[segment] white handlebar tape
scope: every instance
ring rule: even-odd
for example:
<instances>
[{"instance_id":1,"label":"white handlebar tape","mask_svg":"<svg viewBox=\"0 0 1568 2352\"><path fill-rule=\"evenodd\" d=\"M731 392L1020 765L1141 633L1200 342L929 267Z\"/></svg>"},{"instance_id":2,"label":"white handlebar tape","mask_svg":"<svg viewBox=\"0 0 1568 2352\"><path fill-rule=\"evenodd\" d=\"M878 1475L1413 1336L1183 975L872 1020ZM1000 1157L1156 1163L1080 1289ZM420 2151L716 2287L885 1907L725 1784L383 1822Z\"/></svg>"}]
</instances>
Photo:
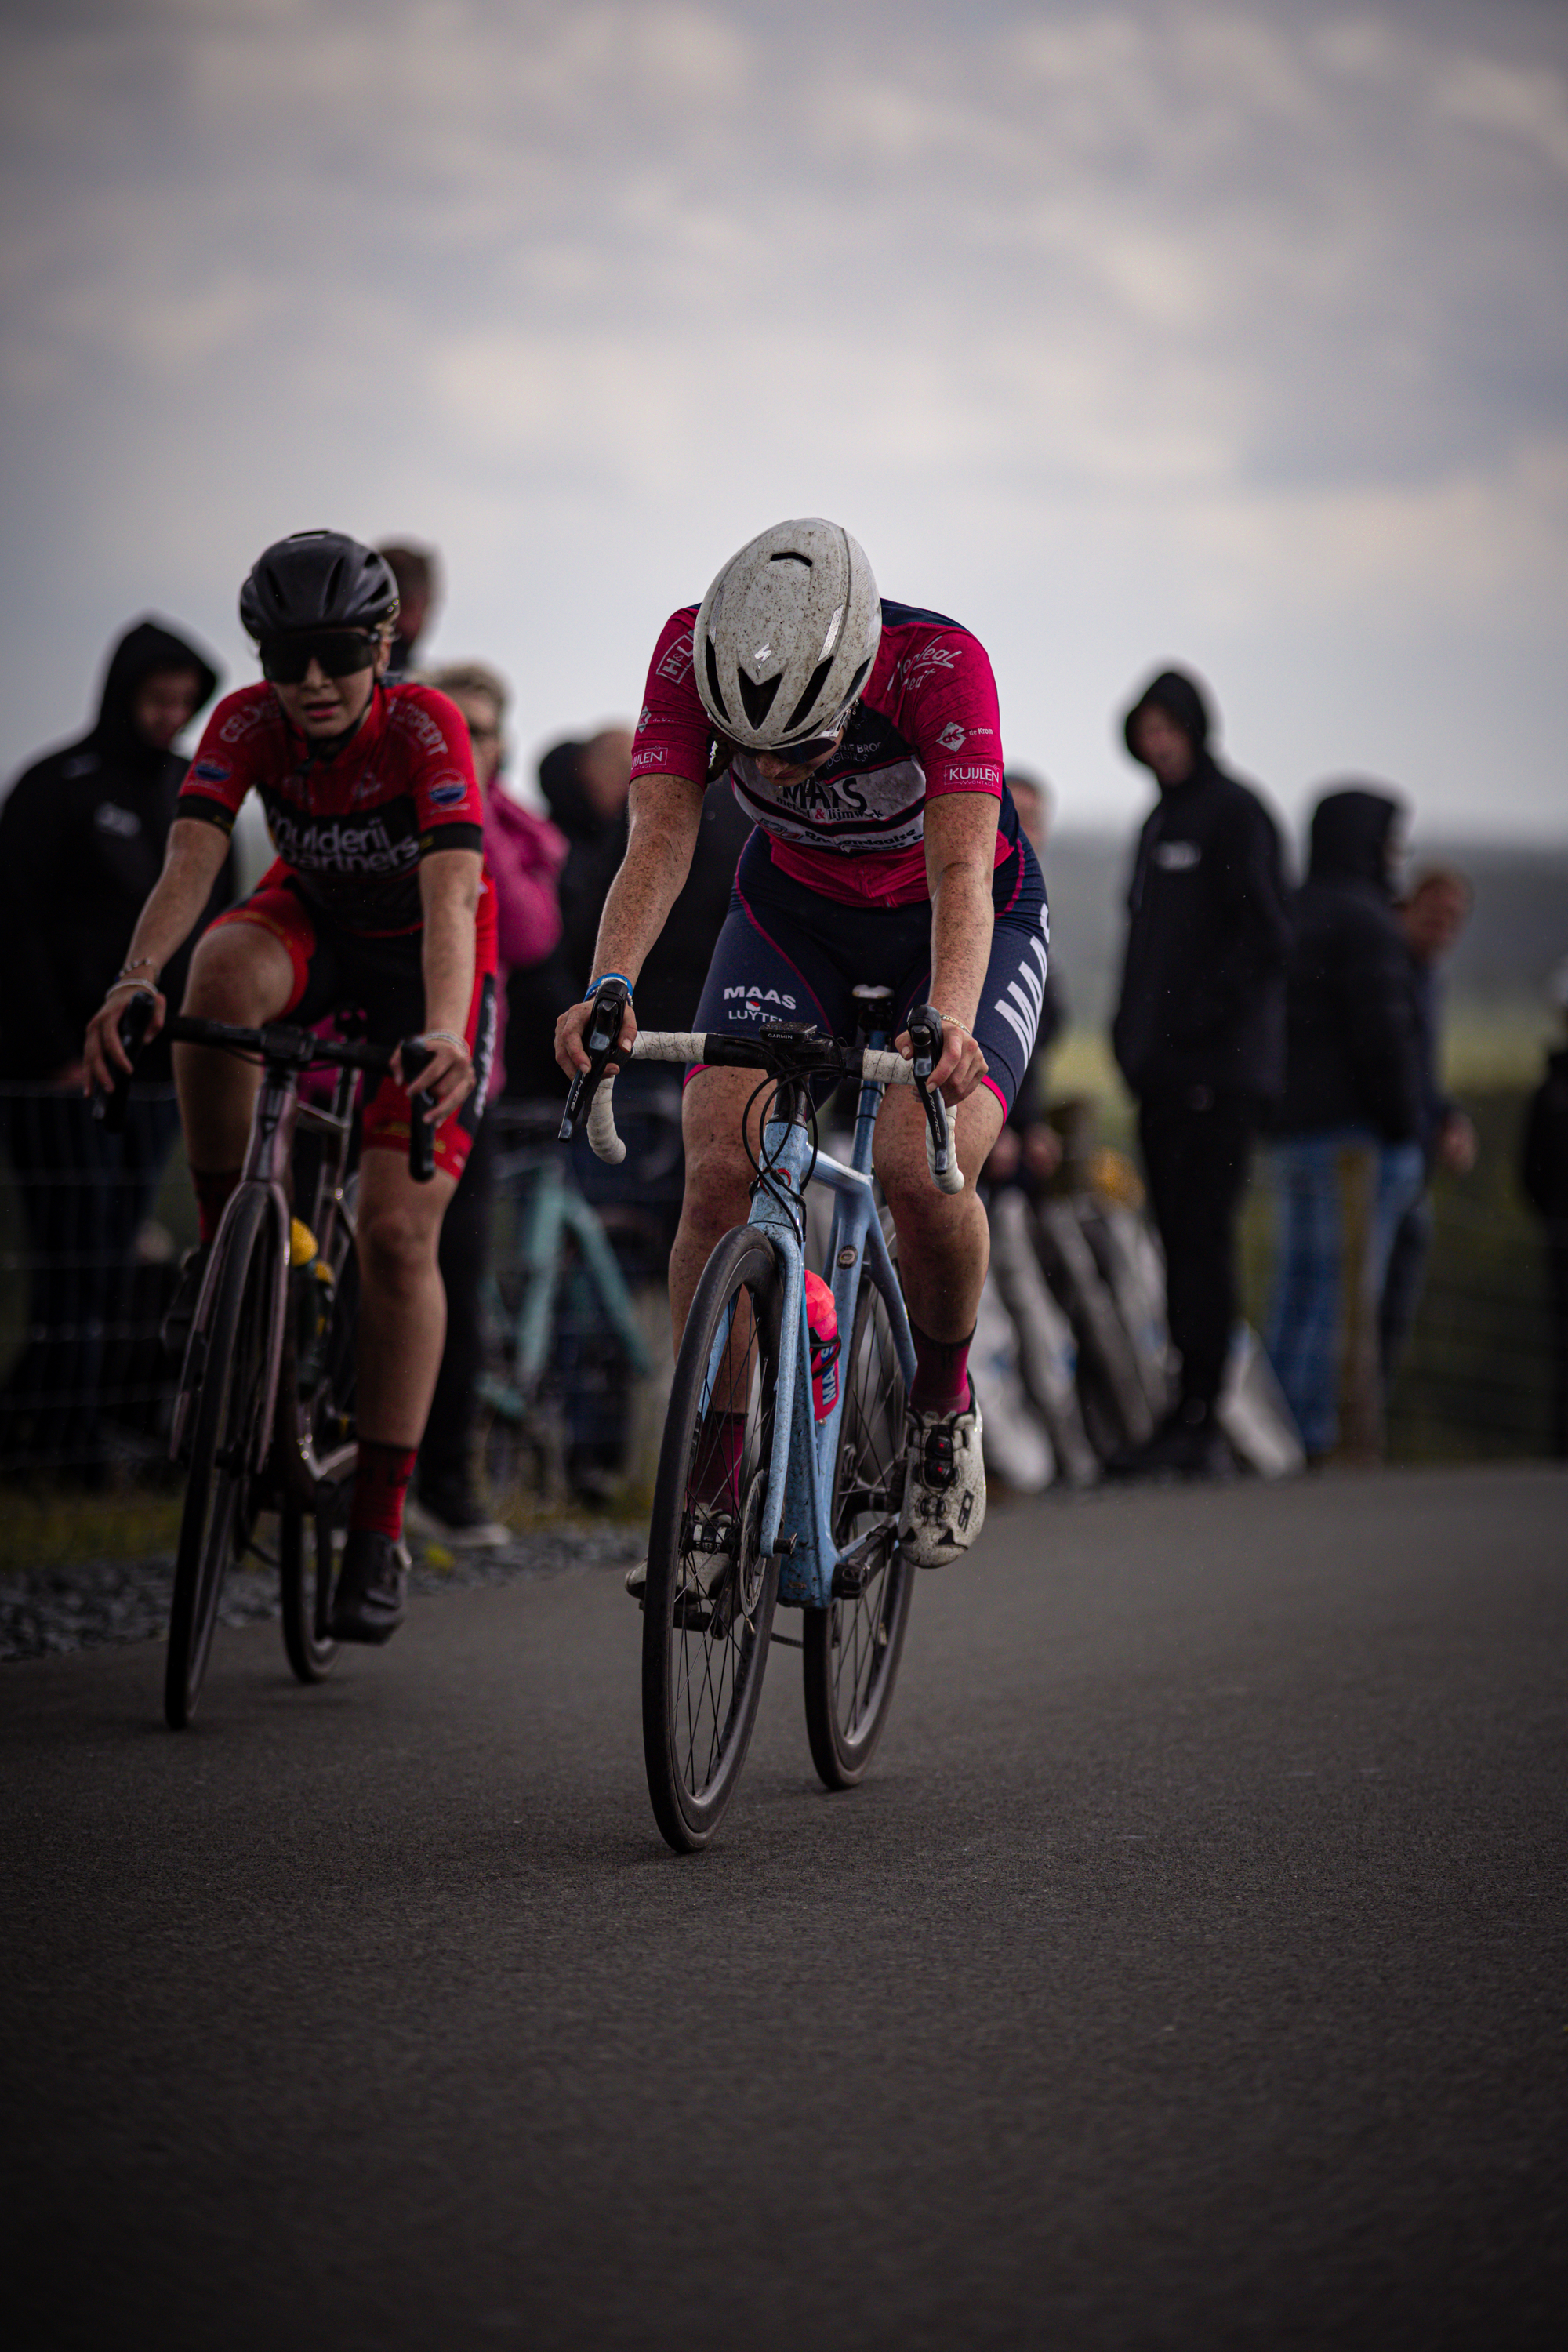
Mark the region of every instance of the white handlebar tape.
<instances>
[{"instance_id":1,"label":"white handlebar tape","mask_svg":"<svg viewBox=\"0 0 1568 2352\"><path fill-rule=\"evenodd\" d=\"M632 1048L632 1059L682 1063L703 1060L705 1036L689 1033L639 1032Z\"/></svg>"},{"instance_id":2,"label":"white handlebar tape","mask_svg":"<svg viewBox=\"0 0 1568 2352\"><path fill-rule=\"evenodd\" d=\"M949 1107L947 1113L949 1142L947 1169L939 1172L935 1160L935 1147L929 1122L925 1129L925 1140L928 1163L934 1182L944 1194L956 1194L963 1190L964 1179L956 1153L956 1107Z\"/></svg>"},{"instance_id":3,"label":"white handlebar tape","mask_svg":"<svg viewBox=\"0 0 1568 2352\"><path fill-rule=\"evenodd\" d=\"M613 1103L614 1077L606 1074L601 1080L589 1109L586 1130L591 1147L601 1160L618 1166L626 1157L626 1147L616 1129Z\"/></svg>"}]
</instances>

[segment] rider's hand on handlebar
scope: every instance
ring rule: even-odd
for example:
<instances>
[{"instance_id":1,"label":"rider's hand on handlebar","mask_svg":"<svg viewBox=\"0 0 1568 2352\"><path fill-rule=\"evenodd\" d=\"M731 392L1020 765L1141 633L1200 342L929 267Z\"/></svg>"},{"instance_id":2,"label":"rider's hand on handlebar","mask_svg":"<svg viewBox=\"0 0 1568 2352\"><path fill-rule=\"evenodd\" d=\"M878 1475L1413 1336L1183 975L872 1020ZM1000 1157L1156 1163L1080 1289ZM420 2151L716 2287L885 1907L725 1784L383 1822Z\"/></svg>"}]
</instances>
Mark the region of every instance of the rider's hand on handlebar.
<instances>
[{"instance_id":1,"label":"rider's hand on handlebar","mask_svg":"<svg viewBox=\"0 0 1568 2352\"><path fill-rule=\"evenodd\" d=\"M570 1077L590 1068L590 1058L583 1041L595 1013L595 998L590 997L572 1006L558 1018L553 1048L558 1065ZM617 1047L622 1055L629 1056L637 1034L637 1024L628 1000L625 1013ZM618 1074L619 1064L612 1063L605 1066L612 1074Z\"/></svg>"},{"instance_id":2,"label":"rider's hand on handlebar","mask_svg":"<svg viewBox=\"0 0 1568 2352\"><path fill-rule=\"evenodd\" d=\"M95 1087L112 1094L121 1076L129 1076L133 1066L119 1036L119 1024L137 993L153 1000L153 1009L144 1034L144 1041L156 1035L163 1025L167 1008L164 995L150 985L134 990L123 985L112 991L88 1024L82 1059L82 1092L90 1096Z\"/></svg>"},{"instance_id":3,"label":"rider's hand on handlebar","mask_svg":"<svg viewBox=\"0 0 1568 2352\"><path fill-rule=\"evenodd\" d=\"M973 1093L986 1074L988 1066L980 1046L968 1032L949 1022L942 1024L942 1053L934 1066L930 1084L952 1108ZM907 1058L913 1057L913 1043L907 1030L896 1041L896 1050Z\"/></svg>"},{"instance_id":4,"label":"rider's hand on handlebar","mask_svg":"<svg viewBox=\"0 0 1568 2352\"><path fill-rule=\"evenodd\" d=\"M410 1077L403 1070L401 1049L395 1055L392 1067L395 1078L412 1095L416 1090L435 1097L435 1107L429 1124L438 1128L462 1103L476 1087L476 1072L468 1048L446 1037L423 1033L420 1041L429 1048L429 1057L416 1076Z\"/></svg>"}]
</instances>

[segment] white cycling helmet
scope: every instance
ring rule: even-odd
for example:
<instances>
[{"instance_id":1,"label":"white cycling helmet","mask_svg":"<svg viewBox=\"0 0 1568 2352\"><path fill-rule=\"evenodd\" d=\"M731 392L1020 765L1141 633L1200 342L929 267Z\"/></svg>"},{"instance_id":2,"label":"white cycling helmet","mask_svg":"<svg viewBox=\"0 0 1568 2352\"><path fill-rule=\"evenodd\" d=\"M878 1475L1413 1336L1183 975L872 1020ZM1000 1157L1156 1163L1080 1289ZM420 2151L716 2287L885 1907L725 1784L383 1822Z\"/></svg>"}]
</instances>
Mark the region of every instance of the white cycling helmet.
<instances>
[{"instance_id":1,"label":"white cycling helmet","mask_svg":"<svg viewBox=\"0 0 1568 2352\"><path fill-rule=\"evenodd\" d=\"M695 632L695 671L700 698L716 730L745 749L777 752L833 731L864 687L878 652L882 617L876 583L863 549L839 524L814 518L784 521L754 538L720 570L701 603Z\"/></svg>"}]
</instances>

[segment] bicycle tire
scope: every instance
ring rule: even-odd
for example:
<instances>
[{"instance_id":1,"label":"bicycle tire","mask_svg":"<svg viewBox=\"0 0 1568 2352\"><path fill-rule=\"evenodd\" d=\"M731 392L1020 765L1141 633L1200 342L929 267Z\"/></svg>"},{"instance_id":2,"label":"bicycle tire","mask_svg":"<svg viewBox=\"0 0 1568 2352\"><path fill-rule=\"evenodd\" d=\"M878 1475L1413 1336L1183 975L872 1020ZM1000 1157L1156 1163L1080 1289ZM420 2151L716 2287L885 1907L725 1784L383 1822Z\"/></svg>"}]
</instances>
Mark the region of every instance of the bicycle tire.
<instances>
[{"instance_id":1,"label":"bicycle tire","mask_svg":"<svg viewBox=\"0 0 1568 2352\"><path fill-rule=\"evenodd\" d=\"M224 1236L202 1388L196 1402L172 1601L164 1685L164 1716L171 1729L184 1729L192 1720L208 1663L225 1576L247 1542L258 1505L258 1481L242 1467L265 1394L277 1293L276 1241L269 1199L260 1188L244 1193Z\"/></svg>"},{"instance_id":2,"label":"bicycle tire","mask_svg":"<svg viewBox=\"0 0 1568 2352\"><path fill-rule=\"evenodd\" d=\"M826 1787L835 1791L853 1787L865 1776L886 1726L909 1620L916 1572L894 1552L859 1594L803 1613L803 1679L807 1733L814 1764ZM831 1517L834 1538L841 1551L890 1521L896 1529L906 1422L905 1385L893 1342L888 1297L877 1271L868 1265L857 1294L849 1346L841 1359L845 1389Z\"/></svg>"},{"instance_id":3,"label":"bicycle tire","mask_svg":"<svg viewBox=\"0 0 1568 2352\"><path fill-rule=\"evenodd\" d=\"M729 1233L711 1254L696 1293L679 1353L659 1456L650 1526L643 1633L643 1727L648 1790L659 1831L676 1852L694 1853L711 1842L735 1792L755 1721L777 1596L778 1563L755 1552L773 1433L782 1287L774 1250L766 1236L743 1226ZM742 1293L749 1302L751 1328L739 1362L727 1356L710 1382L709 1362L726 1326L733 1327ZM722 1395L744 1399L739 1450L723 1454L715 1417Z\"/></svg>"},{"instance_id":4,"label":"bicycle tire","mask_svg":"<svg viewBox=\"0 0 1568 2352\"><path fill-rule=\"evenodd\" d=\"M338 1515L333 1497L323 1497L317 1510L308 1515L298 1504L286 1506L279 1517L280 1612L286 1653L296 1679L307 1685L323 1681L336 1661L339 1646L329 1632L334 1559L333 1532Z\"/></svg>"}]
</instances>

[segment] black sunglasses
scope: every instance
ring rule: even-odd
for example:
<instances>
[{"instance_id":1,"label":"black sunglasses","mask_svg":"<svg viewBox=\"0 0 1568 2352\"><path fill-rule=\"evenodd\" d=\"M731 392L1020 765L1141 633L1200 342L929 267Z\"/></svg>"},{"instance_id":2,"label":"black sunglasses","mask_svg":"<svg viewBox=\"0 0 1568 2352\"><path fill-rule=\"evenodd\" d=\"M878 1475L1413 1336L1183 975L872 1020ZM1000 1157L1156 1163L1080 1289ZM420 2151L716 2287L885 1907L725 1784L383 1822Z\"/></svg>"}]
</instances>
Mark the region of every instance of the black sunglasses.
<instances>
[{"instance_id":1,"label":"black sunglasses","mask_svg":"<svg viewBox=\"0 0 1568 2352\"><path fill-rule=\"evenodd\" d=\"M793 765L806 765L824 758L838 745L845 732L847 714L829 731L795 741L770 747L771 756Z\"/></svg>"},{"instance_id":2,"label":"black sunglasses","mask_svg":"<svg viewBox=\"0 0 1568 2352\"><path fill-rule=\"evenodd\" d=\"M264 642L259 648L263 675L270 682L301 684L313 658L328 677L338 678L373 667L381 642L378 636L361 631L342 630L288 636Z\"/></svg>"}]
</instances>

